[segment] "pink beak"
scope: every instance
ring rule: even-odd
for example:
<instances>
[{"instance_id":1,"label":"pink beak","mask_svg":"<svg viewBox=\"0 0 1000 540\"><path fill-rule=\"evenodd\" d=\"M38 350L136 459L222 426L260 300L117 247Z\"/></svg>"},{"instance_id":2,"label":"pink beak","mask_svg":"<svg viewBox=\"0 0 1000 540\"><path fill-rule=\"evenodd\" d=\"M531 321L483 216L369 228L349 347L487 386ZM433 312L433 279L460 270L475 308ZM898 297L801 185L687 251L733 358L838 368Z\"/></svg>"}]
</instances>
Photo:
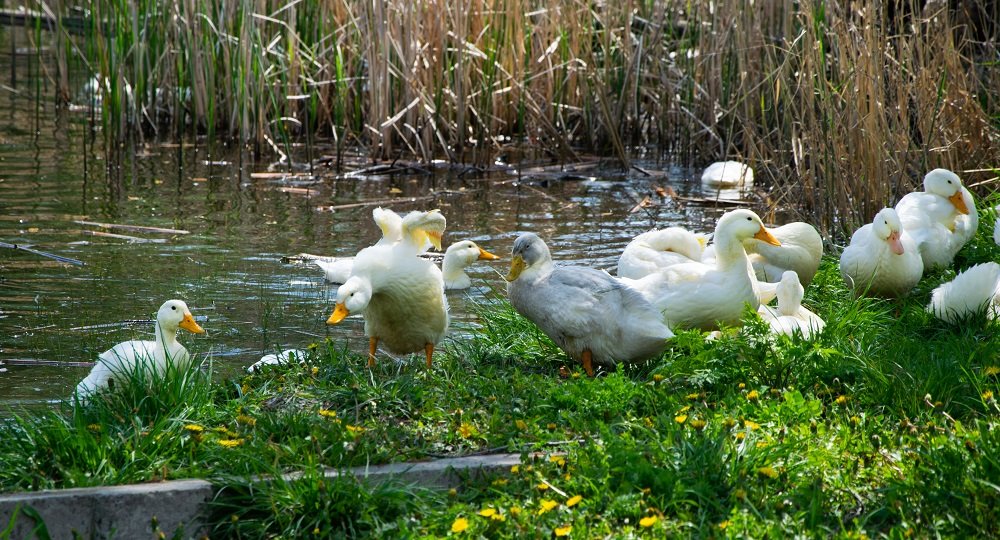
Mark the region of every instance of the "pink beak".
<instances>
[{"instance_id":1,"label":"pink beak","mask_svg":"<svg viewBox=\"0 0 1000 540\"><path fill-rule=\"evenodd\" d=\"M902 244L900 241L900 232L894 231L888 236L887 241L889 245L892 252L897 255L901 255L905 252Z\"/></svg>"}]
</instances>

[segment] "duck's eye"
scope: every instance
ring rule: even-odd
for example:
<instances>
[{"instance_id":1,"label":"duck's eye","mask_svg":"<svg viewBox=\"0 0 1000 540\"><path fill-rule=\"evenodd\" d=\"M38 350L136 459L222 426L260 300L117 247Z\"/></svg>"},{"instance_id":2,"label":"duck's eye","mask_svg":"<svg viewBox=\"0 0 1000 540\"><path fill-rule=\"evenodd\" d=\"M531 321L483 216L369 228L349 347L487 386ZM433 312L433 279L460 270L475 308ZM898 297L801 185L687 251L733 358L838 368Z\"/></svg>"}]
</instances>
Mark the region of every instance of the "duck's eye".
<instances>
[{"instance_id":1,"label":"duck's eye","mask_svg":"<svg viewBox=\"0 0 1000 540\"><path fill-rule=\"evenodd\" d=\"M749 217L745 218L749 221L752 221L752 217L747 216Z\"/></svg>"},{"instance_id":2,"label":"duck's eye","mask_svg":"<svg viewBox=\"0 0 1000 540\"><path fill-rule=\"evenodd\" d=\"M887 221L884 222L887 227L889 225Z\"/></svg>"},{"instance_id":3,"label":"duck's eye","mask_svg":"<svg viewBox=\"0 0 1000 540\"><path fill-rule=\"evenodd\" d=\"M172 311L173 310L176 310L177 309L176 306L171 306Z\"/></svg>"}]
</instances>

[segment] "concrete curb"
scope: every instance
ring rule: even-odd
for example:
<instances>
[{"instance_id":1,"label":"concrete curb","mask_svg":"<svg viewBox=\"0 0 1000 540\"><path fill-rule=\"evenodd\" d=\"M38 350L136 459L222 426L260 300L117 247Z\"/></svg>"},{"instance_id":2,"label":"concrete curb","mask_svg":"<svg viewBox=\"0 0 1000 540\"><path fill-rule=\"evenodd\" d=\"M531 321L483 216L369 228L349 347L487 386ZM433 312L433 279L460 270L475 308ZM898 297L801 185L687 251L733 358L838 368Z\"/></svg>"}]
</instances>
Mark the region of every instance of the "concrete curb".
<instances>
[{"instance_id":1,"label":"concrete curb","mask_svg":"<svg viewBox=\"0 0 1000 540\"><path fill-rule=\"evenodd\" d=\"M155 483L43 491L0 495L0 538L16 513L17 517L9 538L34 538L35 520L24 514L24 508L31 508L41 518L51 538L115 538L119 539L154 538L160 530L169 538L177 534L189 539L205 536L206 526L201 520L204 504L214 496L216 489L211 483L203 480L177 480ZM441 489L457 488L465 483L478 481L489 475L508 474L511 466L521 463L521 454L492 454L486 455L439 459L434 461L399 463L339 470L330 469L324 474L328 479L350 475L362 481L377 483L396 481ZM302 474L294 473L283 476L287 480L296 480Z\"/></svg>"}]
</instances>

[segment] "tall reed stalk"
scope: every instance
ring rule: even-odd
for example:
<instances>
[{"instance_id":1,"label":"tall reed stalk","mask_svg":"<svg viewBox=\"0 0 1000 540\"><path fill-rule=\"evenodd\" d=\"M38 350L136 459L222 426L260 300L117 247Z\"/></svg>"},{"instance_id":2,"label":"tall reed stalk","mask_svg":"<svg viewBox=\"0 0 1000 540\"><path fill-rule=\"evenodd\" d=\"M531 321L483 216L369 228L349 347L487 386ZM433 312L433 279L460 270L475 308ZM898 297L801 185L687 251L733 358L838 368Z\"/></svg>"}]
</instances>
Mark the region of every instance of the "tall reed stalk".
<instances>
[{"instance_id":1,"label":"tall reed stalk","mask_svg":"<svg viewBox=\"0 0 1000 540\"><path fill-rule=\"evenodd\" d=\"M675 162L699 167L723 157L748 160L772 186L771 203L801 202L807 214L827 228L851 229L918 183L924 171L940 165L964 171L997 165L998 76L995 69L1000 7L896 0L858 5L807 0L796 2L683 2L679 0L603 2L516 0L349 0L224 2L220 0L111 0L87 5L93 20L88 56L106 84L105 126L115 133L150 133L169 125L172 133L196 132L281 151L307 133L334 137L340 145L362 145L377 159L405 155L467 161L471 147L499 150L520 139L563 159L573 159L580 149L616 156L622 164L649 152L669 152Z\"/></svg>"}]
</instances>

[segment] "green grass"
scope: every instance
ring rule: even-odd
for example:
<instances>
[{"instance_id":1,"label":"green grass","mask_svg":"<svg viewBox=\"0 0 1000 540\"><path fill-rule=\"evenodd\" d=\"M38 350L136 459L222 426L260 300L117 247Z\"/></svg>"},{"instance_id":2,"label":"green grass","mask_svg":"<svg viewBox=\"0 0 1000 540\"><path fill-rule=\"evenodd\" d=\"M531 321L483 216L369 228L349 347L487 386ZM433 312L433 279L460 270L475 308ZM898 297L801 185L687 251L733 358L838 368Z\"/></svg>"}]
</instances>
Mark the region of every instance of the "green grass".
<instances>
[{"instance_id":1,"label":"green grass","mask_svg":"<svg viewBox=\"0 0 1000 540\"><path fill-rule=\"evenodd\" d=\"M466 525L461 535L497 538L546 537L569 530L572 537L751 536L994 536L1000 533L1000 406L1000 323L975 320L952 326L932 319L923 309L934 286L952 277L953 270L929 275L908 299L892 301L853 297L840 280L835 259L828 258L807 293L805 301L828 325L815 341L769 337L762 324L753 320L710 343L698 332L680 332L661 359L588 378L498 295L480 308L480 325L468 335L443 342L432 371L416 356L401 364L383 357L374 370L339 342L315 343L305 365L284 366L218 383L198 371L150 385L138 380L85 406L17 416L0 425L0 492L198 477L208 478L221 488L209 515L214 536L248 538L303 535L440 537ZM488 452L522 452L526 461L515 471L448 493L395 483L372 487L350 479L322 480L321 469ZM979 237L959 255L958 267L1000 258L1000 249L988 239L993 217L985 214ZM303 470L303 480L251 483L250 476Z\"/></svg>"}]
</instances>

